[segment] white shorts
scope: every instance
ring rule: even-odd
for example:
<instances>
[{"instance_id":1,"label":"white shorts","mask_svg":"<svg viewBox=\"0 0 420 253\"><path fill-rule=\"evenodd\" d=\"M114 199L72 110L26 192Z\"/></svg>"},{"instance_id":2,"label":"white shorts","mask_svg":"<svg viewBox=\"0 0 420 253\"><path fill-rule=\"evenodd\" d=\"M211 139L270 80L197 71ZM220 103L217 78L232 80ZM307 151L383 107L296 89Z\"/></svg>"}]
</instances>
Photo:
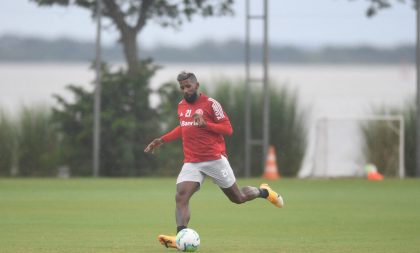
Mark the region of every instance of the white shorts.
<instances>
[{"instance_id":1,"label":"white shorts","mask_svg":"<svg viewBox=\"0 0 420 253\"><path fill-rule=\"evenodd\" d=\"M211 161L202 162L194 163L185 163L182 168L178 176L177 180L177 184L183 182L188 181L197 182L202 184L206 175L212 178L214 183L218 185L221 188L228 188L232 186L236 181L233 171L226 157L222 156L222 158L217 160Z\"/></svg>"}]
</instances>

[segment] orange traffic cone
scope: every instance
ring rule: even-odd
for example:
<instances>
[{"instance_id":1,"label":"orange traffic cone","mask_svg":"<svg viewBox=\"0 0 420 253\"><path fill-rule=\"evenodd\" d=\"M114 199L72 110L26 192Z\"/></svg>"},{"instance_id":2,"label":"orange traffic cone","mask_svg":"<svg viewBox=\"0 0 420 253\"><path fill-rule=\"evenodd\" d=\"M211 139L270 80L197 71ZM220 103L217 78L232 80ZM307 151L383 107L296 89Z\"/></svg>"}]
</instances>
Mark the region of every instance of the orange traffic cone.
<instances>
[{"instance_id":1,"label":"orange traffic cone","mask_svg":"<svg viewBox=\"0 0 420 253\"><path fill-rule=\"evenodd\" d=\"M376 171L371 171L373 172L369 172L367 176L368 178L368 180L379 181L384 179L384 176L378 172Z\"/></svg>"},{"instance_id":2,"label":"orange traffic cone","mask_svg":"<svg viewBox=\"0 0 420 253\"><path fill-rule=\"evenodd\" d=\"M274 146L270 145L268 151L265 167L264 173L262 177L266 179L267 179L273 180L281 178L278 172L278 168L277 166L275 150Z\"/></svg>"},{"instance_id":3,"label":"orange traffic cone","mask_svg":"<svg viewBox=\"0 0 420 253\"><path fill-rule=\"evenodd\" d=\"M366 165L367 177L368 180L377 181L383 180L384 178L384 176L378 172L376 166L372 164L367 164L369 165Z\"/></svg>"}]
</instances>

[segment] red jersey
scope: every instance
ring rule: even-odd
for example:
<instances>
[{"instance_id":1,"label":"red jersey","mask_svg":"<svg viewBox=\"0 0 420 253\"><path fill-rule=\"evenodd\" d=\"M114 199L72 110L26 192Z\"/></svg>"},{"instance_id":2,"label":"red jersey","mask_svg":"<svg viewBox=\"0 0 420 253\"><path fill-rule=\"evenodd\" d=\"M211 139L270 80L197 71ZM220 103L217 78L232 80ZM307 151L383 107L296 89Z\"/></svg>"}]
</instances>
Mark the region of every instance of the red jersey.
<instances>
[{"instance_id":1,"label":"red jersey","mask_svg":"<svg viewBox=\"0 0 420 253\"><path fill-rule=\"evenodd\" d=\"M201 94L194 103L187 103L184 98L178 105L178 114L180 125L170 132L162 137L163 141L168 141L182 137L184 156L184 163L191 162L202 162L220 159L222 155L227 156L225 147L225 143L223 135L228 135L232 134L232 128L229 119L221 106L217 101L202 94ZM206 127L201 127L195 124L193 115L196 113L202 114L206 123Z\"/></svg>"}]
</instances>

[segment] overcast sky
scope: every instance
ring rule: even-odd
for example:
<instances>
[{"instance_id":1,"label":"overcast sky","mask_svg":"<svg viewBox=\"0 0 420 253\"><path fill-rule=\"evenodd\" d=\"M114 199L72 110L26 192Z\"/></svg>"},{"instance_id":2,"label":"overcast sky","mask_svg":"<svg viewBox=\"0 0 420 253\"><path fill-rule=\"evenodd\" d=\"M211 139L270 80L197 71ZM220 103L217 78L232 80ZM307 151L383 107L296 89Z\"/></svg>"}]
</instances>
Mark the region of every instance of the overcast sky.
<instances>
[{"instance_id":1,"label":"overcast sky","mask_svg":"<svg viewBox=\"0 0 420 253\"><path fill-rule=\"evenodd\" d=\"M355 45L366 44L382 47L390 47L405 43L415 44L415 29L416 17L411 0L407 0L405 4L401 4L396 0L391 0L394 4L393 8L382 11L372 18L366 18L365 12L369 4L367 0L269 0L269 37L270 43L275 44L302 46L310 48L331 45ZM45 7L41 8L28 0L6 0L1 3L0 14L0 36L6 34L13 34L25 36L36 36L49 39L64 37L87 41L94 41L95 31L95 26L88 11L77 7ZM245 29L245 0L236 0L234 6L235 16L231 17L205 19L197 17L190 23L186 24L178 31L168 28L162 28L151 21L139 36L139 43L146 47L152 47L158 45L167 45L187 47L206 39L210 39L222 42L231 39L244 39ZM108 26L103 33L103 41L107 44L114 43L118 37L116 30ZM258 42L261 38L262 23L254 20L251 32L254 41ZM252 6L252 14L262 14L261 0L251 0Z\"/></svg>"}]
</instances>

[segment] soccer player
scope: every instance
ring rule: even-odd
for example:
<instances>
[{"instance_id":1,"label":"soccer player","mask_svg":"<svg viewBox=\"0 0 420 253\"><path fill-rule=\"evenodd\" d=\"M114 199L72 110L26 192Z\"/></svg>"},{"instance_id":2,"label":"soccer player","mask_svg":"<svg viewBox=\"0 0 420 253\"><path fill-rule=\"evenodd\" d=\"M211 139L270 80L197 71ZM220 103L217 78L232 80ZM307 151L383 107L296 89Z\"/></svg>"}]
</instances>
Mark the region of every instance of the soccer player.
<instances>
[{"instance_id":1,"label":"soccer player","mask_svg":"<svg viewBox=\"0 0 420 253\"><path fill-rule=\"evenodd\" d=\"M171 131L159 138L154 139L145 149L144 152L151 153L163 143L182 138L184 157L184 164L177 178L176 207L176 215L177 233L188 226L190 218L189 201L193 194L198 191L206 176L211 177L214 183L218 185L224 193L233 203L239 204L259 198L265 198L277 207L283 207L283 200L281 196L274 191L266 184L261 184L259 188L250 186L239 188L236 183L236 179L232 169L227 159L224 139L223 135L231 135L233 131L228 117L221 106L216 100L198 92L199 86L196 76L192 73L181 72L177 78L181 92L183 93L183 99L178 105L178 115L180 124ZM176 248L175 236L159 235L158 239L161 244L167 247Z\"/></svg>"}]
</instances>

